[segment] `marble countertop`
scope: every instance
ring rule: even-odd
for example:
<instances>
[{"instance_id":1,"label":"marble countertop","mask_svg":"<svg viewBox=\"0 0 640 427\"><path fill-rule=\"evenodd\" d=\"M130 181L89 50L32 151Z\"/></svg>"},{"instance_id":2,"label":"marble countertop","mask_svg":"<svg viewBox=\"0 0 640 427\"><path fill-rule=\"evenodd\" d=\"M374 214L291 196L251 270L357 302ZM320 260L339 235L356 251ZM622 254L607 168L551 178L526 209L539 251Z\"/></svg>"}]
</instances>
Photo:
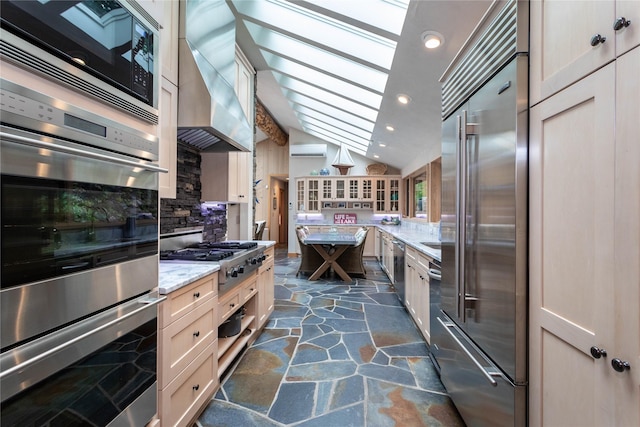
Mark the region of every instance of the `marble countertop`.
<instances>
[{"instance_id":1,"label":"marble countertop","mask_svg":"<svg viewBox=\"0 0 640 427\"><path fill-rule=\"evenodd\" d=\"M167 294L175 291L195 281L220 270L220 265L216 262L192 262L170 261L160 261L159 266L159 279L158 290L159 294ZM258 241L258 245L266 249L275 245L276 241Z\"/></svg>"},{"instance_id":2,"label":"marble countertop","mask_svg":"<svg viewBox=\"0 0 640 427\"><path fill-rule=\"evenodd\" d=\"M441 249L423 245L421 242L429 241L430 240L423 232L419 230L403 228L402 226L375 225L379 228L384 231L389 233L399 240L432 258L438 261L441 261ZM433 243L439 243L438 241Z\"/></svg>"},{"instance_id":3,"label":"marble countertop","mask_svg":"<svg viewBox=\"0 0 640 427\"><path fill-rule=\"evenodd\" d=\"M167 294L175 291L195 281L220 270L219 264L215 262L180 262L172 261L170 262L160 261L159 268L159 279L158 292L161 294Z\"/></svg>"}]
</instances>

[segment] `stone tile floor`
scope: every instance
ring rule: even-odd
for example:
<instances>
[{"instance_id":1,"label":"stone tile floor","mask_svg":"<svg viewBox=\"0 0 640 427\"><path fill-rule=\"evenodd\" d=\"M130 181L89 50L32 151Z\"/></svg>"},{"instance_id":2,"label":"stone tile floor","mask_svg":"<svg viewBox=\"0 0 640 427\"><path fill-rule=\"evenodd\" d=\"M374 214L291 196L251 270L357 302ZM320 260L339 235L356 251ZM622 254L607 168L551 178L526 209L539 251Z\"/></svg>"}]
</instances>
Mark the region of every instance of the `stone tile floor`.
<instances>
[{"instance_id":1,"label":"stone tile floor","mask_svg":"<svg viewBox=\"0 0 640 427\"><path fill-rule=\"evenodd\" d=\"M263 332L241 358L195 425L203 427L294 426L315 427L362 427L465 426L445 391L429 358L427 346L406 312L400 304L386 276L373 258L365 260L367 277L345 285L339 278L329 277L311 283L303 275L296 277L299 259L286 257L286 251L277 250L275 272L275 309Z\"/></svg>"}]
</instances>

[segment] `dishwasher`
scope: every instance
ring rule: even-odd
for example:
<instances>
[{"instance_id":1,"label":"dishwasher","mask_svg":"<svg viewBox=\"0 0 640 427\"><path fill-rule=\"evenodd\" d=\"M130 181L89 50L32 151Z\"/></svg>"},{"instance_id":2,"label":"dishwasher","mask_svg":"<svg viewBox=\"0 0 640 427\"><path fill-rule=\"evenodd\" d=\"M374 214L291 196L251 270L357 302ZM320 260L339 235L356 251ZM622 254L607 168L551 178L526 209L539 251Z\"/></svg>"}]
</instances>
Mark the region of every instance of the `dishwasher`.
<instances>
[{"instance_id":1,"label":"dishwasher","mask_svg":"<svg viewBox=\"0 0 640 427\"><path fill-rule=\"evenodd\" d=\"M394 282L393 284L395 288L398 297L402 305L405 306L405 244L402 242L397 240L393 240L393 252Z\"/></svg>"}]
</instances>

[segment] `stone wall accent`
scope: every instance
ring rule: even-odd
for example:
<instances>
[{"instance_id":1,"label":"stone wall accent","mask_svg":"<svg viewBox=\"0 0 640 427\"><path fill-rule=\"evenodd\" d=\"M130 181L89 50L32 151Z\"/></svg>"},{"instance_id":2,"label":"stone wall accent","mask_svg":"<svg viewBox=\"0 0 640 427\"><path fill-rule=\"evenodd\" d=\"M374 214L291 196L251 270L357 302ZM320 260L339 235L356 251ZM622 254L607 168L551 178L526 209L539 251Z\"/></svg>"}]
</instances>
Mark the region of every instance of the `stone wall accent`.
<instances>
[{"instance_id":1,"label":"stone wall accent","mask_svg":"<svg viewBox=\"0 0 640 427\"><path fill-rule=\"evenodd\" d=\"M177 145L176 199L160 199L160 234L170 233L196 227L204 226L206 218L202 215L200 207L201 201L201 156L197 150L179 141Z\"/></svg>"}]
</instances>

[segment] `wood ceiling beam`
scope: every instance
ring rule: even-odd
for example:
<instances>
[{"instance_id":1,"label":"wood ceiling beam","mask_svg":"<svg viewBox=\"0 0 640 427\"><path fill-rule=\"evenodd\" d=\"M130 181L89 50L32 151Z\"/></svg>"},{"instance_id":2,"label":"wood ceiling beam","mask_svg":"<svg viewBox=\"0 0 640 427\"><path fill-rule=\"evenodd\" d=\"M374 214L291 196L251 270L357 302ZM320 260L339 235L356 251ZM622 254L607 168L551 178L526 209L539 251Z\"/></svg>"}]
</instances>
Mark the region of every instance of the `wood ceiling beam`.
<instances>
[{"instance_id":1,"label":"wood ceiling beam","mask_svg":"<svg viewBox=\"0 0 640 427\"><path fill-rule=\"evenodd\" d=\"M256 101L256 119L255 119L257 127L262 131L275 143L280 146L285 146L288 141L288 136L279 126L261 103Z\"/></svg>"}]
</instances>

